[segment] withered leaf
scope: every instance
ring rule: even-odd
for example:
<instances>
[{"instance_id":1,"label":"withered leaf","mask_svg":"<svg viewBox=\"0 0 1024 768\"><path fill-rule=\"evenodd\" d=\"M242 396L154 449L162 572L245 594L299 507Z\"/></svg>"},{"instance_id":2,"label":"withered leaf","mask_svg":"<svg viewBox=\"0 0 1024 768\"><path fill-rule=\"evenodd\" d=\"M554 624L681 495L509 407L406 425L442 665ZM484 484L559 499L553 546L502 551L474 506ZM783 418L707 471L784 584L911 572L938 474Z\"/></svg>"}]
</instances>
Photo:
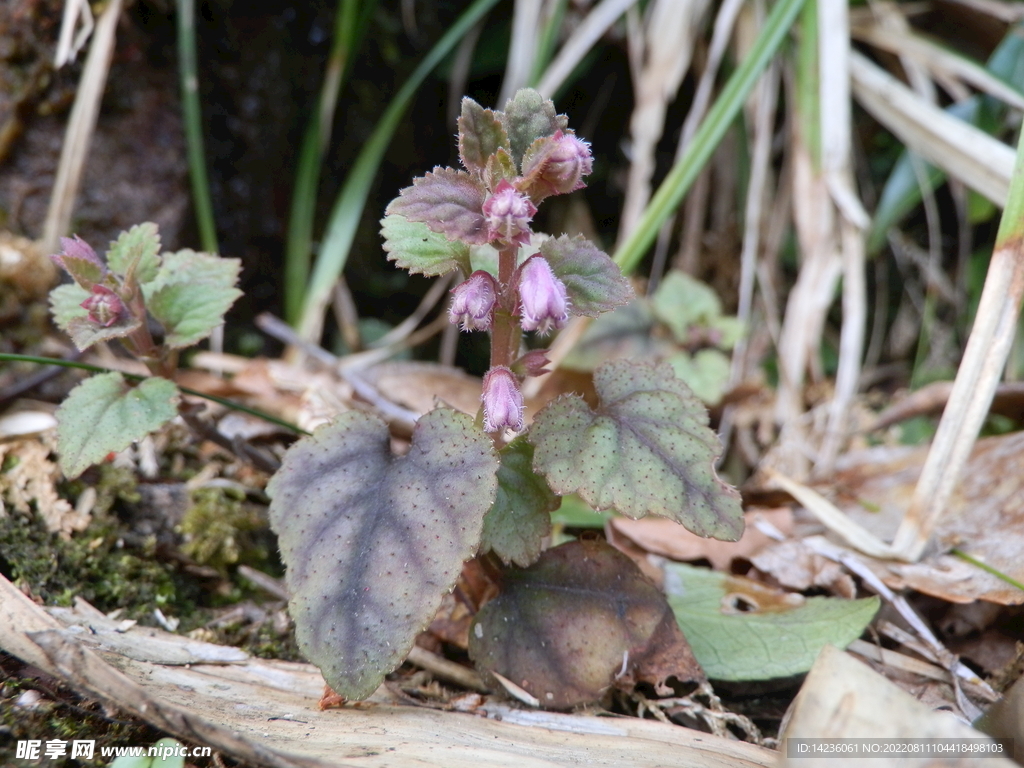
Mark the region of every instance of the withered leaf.
<instances>
[{"instance_id":1,"label":"withered leaf","mask_svg":"<svg viewBox=\"0 0 1024 768\"><path fill-rule=\"evenodd\" d=\"M562 709L597 700L613 685L627 689L642 679L660 688L670 676L682 681L705 679L664 597L628 557L601 541L575 541L546 551L531 568L509 570L503 593L480 610L470 632L469 654L482 671L499 673L538 699L543 707Z\"/></svg>"}]
</instances>

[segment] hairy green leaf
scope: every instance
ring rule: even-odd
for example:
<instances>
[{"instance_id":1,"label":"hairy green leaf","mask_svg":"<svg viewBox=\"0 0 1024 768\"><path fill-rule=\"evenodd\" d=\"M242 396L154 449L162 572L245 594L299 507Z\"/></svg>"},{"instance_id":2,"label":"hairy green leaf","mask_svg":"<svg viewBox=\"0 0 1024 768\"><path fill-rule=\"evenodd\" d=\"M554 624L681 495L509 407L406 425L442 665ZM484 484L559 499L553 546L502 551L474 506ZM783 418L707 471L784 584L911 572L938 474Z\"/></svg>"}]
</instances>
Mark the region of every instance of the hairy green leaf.
<instances>
[{"instance_id":1,"label":"hairy green leaf","mask_svg":"<svg viewBox=\"0 0 1024 768\"><path fill-rule=\"evenodd\" d=\"M77 477L88 467L103 460L109 453L120 451L177 416L178 390L172 381L158 377L147 378L136 386L129 385L120 373L112 372L92 376L73 389L56 413L59 461L64 475L70 479Z\"/></svg>"},{"instance_id":2,"label":"hairy green leaf","mask_svg":"<svg viewBox=\"0 0 1024 768\"><path fill-rule=\"evenodd\" d=\"M551 525L550 513L559 507L561 498L552 492L543 478L534 472L531 465L534 451L533 447L523 436L508 444L499 452L500 464L497 474L498 487L495 502L484 518L481 551L493 550L506 564L511 562L523 567L531 565L541 553L544 537L550 533Z\"/></svg>"},{"instance_id":3,"label":"hairy green leaf","mask_svg":"<svg viewBox=\"0 0 1024 768\"><path fill-rule=\"evenodd\" d=\"M111 242L107 255L107 264L110 270L123 278L130 270L134 270L135 279L142 284L148 283L156 277L160 264L159 252L161 243L157 225L150 222L136 225L126 232L122 232L116 241Z\"/></svg>"},{"instance_id":4,"label":"hairy green leaf","mask_svg":"<svg viewBox=\"0 0 1024 768\"><path fill-rule=\"evenodd\" d=\"M460 159L467 170L481 172L485 169L489 158L500 149L509 150L509 139L497 114L493 110L483 108L471 98L467 97L462 100L461 115L458 120L459 143Z\"/></svg>"},{"instance_id":5,"label":"hairy green leaf","mask_svg":"<svg viewBox=\"0 0 1024 768\"><path fill-rule=\"evenodd\" d=\"M594 317L629 302L634 294L631 286L613 260L582 236L571 237L563 235L557 238L549 238L540 245L540 253L549 263L555 275L565 284L570 301L571 314Z\"/></svg>"},{"instance_id":6,"label":"hairy green leaf","mask_svg":"<svg viewBox=\"0 0 1024 768\"><path fill-rule=\"evenodd\" d=\"M481 608L469 632L469 655L482 670L503 675L537 698L543 707L563 709L598 700L611 685L630 690L639 680L660 686L668 677L701 681L704 677L673 617L664 595L644 576L630 558L601 541L574 541L546 551L530 569L509 569L501 595Z\"/></svg>"},{"instance_id":7,"label":"hairy green leaf","mask_svg":"<svg viewBox=\"0 0 1024 768\"><path fill-rule=\"evenodd\" d=\"M89 312L80 305L90 296L90 292L76 284L66 284L54 288L50 294L51 311L58 326L67 333L78 348L84 350L97 343L124 337L141 325L141 320L128 315L122 320L105 327L89 319Z\"/></svg>"},{"instance_id":8,"label":"hairy green leaf","mask_svg":"<svg viewBox=\"0 0 1024 768\"><path fill-rule=\"evenodd\" d=\"M843 649L861 634L879 608L878 597L856 600L820 597L804 598L798 594L782 593L747 579L678 563L665 565L665 589L679 625L689 641L698 660L710 678L734 681L761 680L784 677L807 672L824 645L831 644Z\"/></svg>"},{"instance_id":9,"label":"hairy green leaf","mask_svg":"<svg viewBox=\"0 0 1024 768\"><path fill-rule=\"evenodd\" d=\"M448 240L443 234L431 231L425 223L410 221L401 215L391 215L381 220L381 234L384 239L384 248L390 260L395 262L397 266L412 273L432 276L445 274L455 269L461 269L464 275L470 275L473 270L470 264L469 246L459 241Z\"/></svg>"},{"instance_id":10,"label":"hairy green leaf","mask_svg":"<svg viewBox=\"0 0 1024 768\"><path fill-rule=\"evenodd\" d=\"M565 130L568 124L568 118L564 115L558 115L552 101L543 97L540 93L532 89L521 89L506 104L502 119L505 130L510 140L511 154L516 166L520 168L525 151L536 139L554 134L558 130Z\"/></svg>"},{"instance_id":11,"label":"hairy green leaf","mask_svg":"<svg viewBox=\"0 0 1024 768\"><path fill-rule=\"evenodd\" d=\"M387 206L386 215L398 214L413 222L423 222L434 232L444 234L447 238L473 244L487 243L487 229L482 209L486 194L481 182L473 178L469 173L448 168L436 167L433 171L414 179L413 186L402 189L399 195Z\"/></svg>"},{"instance_id":12,"label":"hairy green leaf","mask_svg":"<svg viewBox=\"0 0 1024 768\"><path fill-rule=\"evenodd\" d=\"M494 501L498 463L489 440L468 415L440 408L419 419L406 456L392 456L388 428L378 418L352 410L292 446L267 489L272 501L269 514L285 561L298 642L305 655L320 668L331 688L349 699L365 699L408 654L417 633L426 626L457 579L462 563L477 550L484 515Z\"/></svg>"},{"instance_id":13,"label":"hairy green leaf","mask_svg":"<svg viewBox=\"0 0 1024 768\"><path fill-rule=\"evenodd\" d=\"M503 180L513 183L517 175L516 167L508 151L502 147L488 159L484 175L484 180L489 189L494 189Z\"/></svg>"},{"instance_id":14,"label":"hairy green leaf","mask_svg":"<svg viewBox=\"0 0 1024 768\"><path fill-rule=\"evenodd\" d=\"M161 268L153 281L147 287L147 308L165 328L165 344L172 348L187 347L208 336L223 321L225 313L242 293L235 287L241 267L240 261L186 249L178 252L165 254Z\"/></svg>"},{"instance_id":15,"label":"hairy green leaf","mask_svg":"<svg viewBox=\"0 0 1024 768\"><path fill-rule=\"evenodd\" d=\"M737 541L743 530L743 517L737 492L718 478L713 465L720 450L718 438L708 427L707 410L667 364L653 365L622 359L602 365L594 372L594 384L601 403L594 412L580 396L564 395L547 406L536 417L529 436L535 447L534 468L544 474L553 490L561 494L576 492L596 510L611 508L634 519L651 513L672 519L699 535Z\"/></svg>"}]
</instances>

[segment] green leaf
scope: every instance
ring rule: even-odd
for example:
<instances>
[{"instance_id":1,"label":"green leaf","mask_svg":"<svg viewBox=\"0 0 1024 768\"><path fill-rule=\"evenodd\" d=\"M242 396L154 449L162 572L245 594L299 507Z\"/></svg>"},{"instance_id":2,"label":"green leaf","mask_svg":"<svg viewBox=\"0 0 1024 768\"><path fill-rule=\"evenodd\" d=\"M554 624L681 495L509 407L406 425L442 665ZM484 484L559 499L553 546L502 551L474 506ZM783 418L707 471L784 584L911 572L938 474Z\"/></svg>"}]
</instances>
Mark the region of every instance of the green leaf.
<instances>
[{"instance_id":1,"label":"green leaf","mask_svg":"<svg viewBox=\"0 0 1024 768\"><path fill-rule=\"evenodd\" d=\"M425 175L414 179L413 186L402 189L399 196L387 206L386 215L398 214L413 222L423 222L434 232L443 234L450 239L472 244L487 243L487 229L482 209L486 194L481 182L466 172L438 167Z\"/></svg>"},{"instance_id":2,"label":"green leaf","mask_svg":"<svg viewBox=\"0 0 1024 768\"><path fill-rule=\"evenodd\" d=\"M509 139L498 115L492 110L483 108L468 96L462 100L461 115L458 119L459 145L460 158L464 167L468 170L482 172L488 164L488 160L500 149L509 150Z\"/></svg>"},{"instance_id":3,"label":"green leaf","mask_svg":"<svg viewBox=\"0 0 1024 768\"><path fill-rule=\"evenodd\" d=\"M477 550L484 515L494 501L498 464L489 438L473 424L472 416L440 408L419 419L406 456L392 456L388 428L379 419L358 411L347 412L291 447L267 489L272 499L270 516L286 564L296 636L304 655L320 668L330 686L344 697L357 700L370 696L387 674L405 659L417 634L426 626L457 579L463 562Z\"/></svg>"},{"instance_id":4,"label":"green leaf","mask_svg":"<svg viewBox=\"0 0 1024 768\"><path fill-rule=\"evenodd\" d=\"M485 183L489 189L494 189L503 180L513 183L517 175L516 168L509 153L504 149L498 149L487 161L484 178Z\"/></svg>"},{"instance_id":5,"label":"green leaf","mask_svg":"<svg viewBox=\"0 0 1024 768\"><path fill-rule=\"evenodd\" d=\"M552 489L561 495L576 492L596 510L611 508L634 519L651 513L673 519L698 535L737 541L744 528L738 493L718 478L713 465L720 450L718 438L708 427L707 410L666 363L656 366L623 359L604 364L595 371L594 384L601 403L594 412L579 395L560 396L537 415L529 435L535 447L534 468L545 475Z\"/></svg>"},{"instance_id":6,"label":"green leaf","mask_svg":"<svg viewBox=\"0 0 1024 768\"><path fill-rule=\"evenodd\" d=\"M49 297L51 311L55 321L60 328L66 332L71 321L77 318L86 318L89 312L80 305L91 296L89 291L75 283L59 285L51 291Z\"/></svg>"},{"instance_id":7,"label":"green leaf","mask_svg":"<svg viewBox=\"0 0 1024 768\"><path fill-rule=\"evenodd\" d=\"M689 340L691 326L695 325L708 326L722 315L721 303L717 295L710 286L678 270L671 270L663 279L652 297L651 306L656 317L670 329L678 342L685 343Z\"/></svg>"},{"instance_id":8,"label":"green leaf","mask_svg":"<svg viewBox=\"0 0 1024 768\"><path fill-rule=\"evenodd\" d=\"M561 498L552 492L543 478L535 473L531 467L534 451L533 447L523 436L514 440L499 452L500 466L497 473L498 488L495 502L484 518L480 552L492 550L507 564L511 562L523 567L531 565L541 553L544 537L551 533L551 513L559 507Z\"/></svg>"},{"instance_id":9,"label":"green leaf","mask_svg":"<svg viewBox=\"0 0 1024 768\"><path fill-rule=\"evenodd\" d=\"M142 284L148 283L154 279L160 266L159 252L161 247L157 224L149 222L134 226L120 235L117 240L111 243L107 255L107 267L116 274L123 277L134 267L134 274L137 281Z\"/></svg>"},{"instance_id":10,"label":"green leaf","mask_svg":"<svg viewBox=\"0 0 1024 768\"><path fill-rule=\"evenodd\" d=\"M173 738L163 738L154 743L150 749L156 750L153 756L118 756L110 763L109 768L167 768L184 768L185 764L183 745Z\"/></svg>"},{"instance_id":11,"label":"green leaf","mask_svg":"<svg viewBox=\"0 0 1024 768\"><path fill-rule=\"evenodd\" d=\"M812 665L822 647L829 643L843 649L860 635L879 609L878 597L856 600L820 597L805 598L796 594L782 593L750 580L684 564L668 563L665 567L665 589L678 623L709 678L733 681L762 680L785 677L806 672Z\"/></svg>"},{"instance_id":12,"label":"green leaf","mask_svg":"<svg viewBox=\"0 0 1024 768\"><path fill-rule=\"evenodd\" d=\"M507 102L502 118L505 130L509 138L512 157L517 167L521 167L522 159L527 148L538 138L552 135L558 130L565 130L569 121L565 115L557 115L553 102L532 89L521 89Z\"/></svg>"},{"instance_id":13,"label":"green leaf","mask_svg":"<svg viewBox=\"0 0 1024 768\"><path fill-rule=\"evenodd\" d=\"M666 361L672 366L676 376L687 384L697 397L709 405L716 405L720 400L728 384L730 375L730 361L723 353L715 349L703 349L692 355L684 351L673 354Z\"/></svg>"},{"instance_id":14,"label":"green leaf","mask_svg":"<svg viewBox=\"0 0 1024 768\"><path fill-rule=\"evenodd\" d=\"M185 249L179 252L165 254L161 268L155 279L146 288L148 309L165 328L165 345L172 348L183 348L196 343L207 336L223 322L225 313L242 293L235 287L241 267L240 261Z\"/></svg>"},{"instance_id":15,"label":"green leaf","mask_svg":"<svg viewBox=\"0 0 1024 768\"><path fill-rule=\"evenodd\" d=\"M470 264L470 249L464 242L448 240L443 234L431 231L425 223L411 221L400 215L391 215L381 220L381 234L384 239L384 248L390 260L395 262L397 266L412 273L432 276L445 274L455 269L461 269L467 277L473 270Z\"/></svg>"},{"instance_id":16,"label":"green leaf","mask_svg":"<svg viewBox=\"0 0 1024 768\"><path fill-rule=\"evenodd\" d=\"M128 315L121 321L105 327L89 319L89 313L80 304L90 297L90 292L76 284L66 284L54 288L50 294L51 311L58 326L68 334L78 349L83 350L97 343L127 336L131 332L141 326L141 320Z\"/></svg>"},{"instance_id":17,"label":"green leaf","mask_svg":"<svg viewBox=\"0 0 1024 768\"><path fill-rule=\"evenodd\" d=\"M178 390L172 381L158 377L147 378L136 386L130 386L119 372L94 375L74 388L57 412L58 427L57 434L61 469L68 480L77 477L88 467L101 461L111 452L119 452L177 416Z\"/></svg>"},{"instance_id":18,"label":"green leaf","mask_svg":"<svg viewBox=\"0 0 1024 768\"><path fill-rule=\"evenodd\" d=\"M549 238L540 245L540 253L547 260L555 275L565 284L570 301L570 312L575 315L595 317L616 307L627 304L634 296L632 288L615 263L588 240L581 236L570 237L563 235L557 238Z\"/></svg>"}]
</instances>

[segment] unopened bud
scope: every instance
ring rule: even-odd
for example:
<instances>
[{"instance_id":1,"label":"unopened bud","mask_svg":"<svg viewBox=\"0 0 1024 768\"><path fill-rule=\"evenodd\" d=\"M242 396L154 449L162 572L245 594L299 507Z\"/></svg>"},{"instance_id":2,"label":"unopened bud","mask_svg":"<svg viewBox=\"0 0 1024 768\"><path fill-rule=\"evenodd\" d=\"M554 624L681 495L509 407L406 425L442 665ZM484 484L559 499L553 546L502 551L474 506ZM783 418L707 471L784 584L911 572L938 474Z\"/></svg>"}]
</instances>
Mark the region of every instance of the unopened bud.
<instances>
[{"instance_id":1,"label":"unopened bud","mask_svg":"<svg viewBox=\"0 0 1024 768\"><path fill-rule=\"evenodd\" d=\"M534 255L523 264L519 281L520 311L521 325L524 330L545 334L554 329L561 329L568 321L568 309L569 303L565 286L554 274L548 262L542 256Z\"/></svg>"},{"instance_id":2,"label":"unopened bud","mask_svg":"<svg viewBox=\"0 0 1024 768\"><path fill-rule=\"evenodd\" d=\"M452 290L452 302L449 312L449 319L454 324L459 324L463 331L488 330L491 326L493 310L497 295L497 283L487 271L477 270L467 279Z\"/></svg>"},{"instance_id":3,"label":"unopened bud","mask_svg":"<svg viewBox=\"0 0 1024 768\"><path fill-rule=\"evenodd\" d=\"M483 204L482 211L487 221L489 241L500 240L510 243L528 244L530 239L530 223L537 210L536 206L524 195L517 191L511 183L503 179Z\"/></svg>"},{"instance_id":4,"label":"unopened bud","mask_svg":"<svg viewBox=\"0 0 1024 768\"><path fill-rule=\"evenodd\" d=\"M549 349L535 349L527 352L514 362L512 366L513 371L521 375L534 377L543 375L550 372L547 367L550 363L548 356Z\"/></svg>"},{"instance_id":5,"label":"unopened bud","mask_svg":"<svg viewBox=\"0 0 1024 768\"><path fill-rule=\"evenodd\" d=\"M89 319L103 327L109 327L124 318L127 311L122 299L111 289L105 286L96 284L92 287L90 296L80 306L88 311Z\"/></svg>"},{"instance_id":6,"label":"unopened bud","mask_svg":"<svg viewBox=\"0 0 1024 768\"><path fill-rule=\"evenodd\" d=\"M488 433L510 428L517 432L521 431L524 425L523 418L524 401L516 377L506 366L494 366L484 375L482 397L484 413L484 428Z\"/></svg>"},{"instance_id":7,"label":"unopened bud","mask_svg":"<svg viewBox=\"0 0 1024 768\"><path fill-rule=\"evenodd\" d=\"M582 178L592 172L592 158L589 143L571 134L567 134L557 131L552 138L556 145L548 155L541 178L550 185L556 194L562 194L585 188Z\"/></svg>"}]
</instances>

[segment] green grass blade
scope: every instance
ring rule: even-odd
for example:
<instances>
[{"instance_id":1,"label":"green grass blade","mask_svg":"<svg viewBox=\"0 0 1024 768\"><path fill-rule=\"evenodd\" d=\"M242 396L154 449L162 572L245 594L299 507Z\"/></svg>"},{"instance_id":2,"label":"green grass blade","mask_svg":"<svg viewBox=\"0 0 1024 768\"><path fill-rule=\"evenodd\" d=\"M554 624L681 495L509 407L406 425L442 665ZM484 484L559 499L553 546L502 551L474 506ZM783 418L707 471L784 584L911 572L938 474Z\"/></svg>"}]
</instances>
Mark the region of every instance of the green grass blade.
<instances>
[{"instance_id":1,"label":"green grass blade","mask_svg":"<svg viewBox=\"0 0 1024 768\"><path fill-rule=\"evenodd\" d=\"M360 153L335 204L306 293L298 329L303 338L309 339L317 333L334 284L343 271L373 180L393 134L415 92L427 76L481 18L497 4L497 0L476 0L460 17L427 55L395 96Z\"/></svg>"},{"instance_id":2,"label":"green grass blade","mask_svg":"<svg viewBox=\"0 0 1024 768\"><path fill-rule=\"evenodd\" d=\"M549 15L541 29L535 57L528 83L529 87L535 87L553 58L559 35L565 15L568 0L554 0Z\"/></svg>"},{"instance_id":3,"label":"green grass blade","mask_svg":"<svg viewBox=\"0 0 1024 768\"><path fill-rule=\"evenodd\" d=\"M211 198L205 160L198 89L198 71L195 28L195 0L178 0L177 5L178 10L177 19L179 71L182 95L182 102L192 194L202 249L210 253L219 253Z\"/></svg>"},{"instance_id":4,"label":"green grass blade","mask_svg":"<svg viewBox=\"0 0 1024 768\"><path fill-rule=\"evenodd\" d=\"M760 34L751 51L730 78L722 92L711 108L686 151L673 168L652 198L638 224L616 253L615 260L627 275L636 268L655 239L662 225L677 207L735 119L758 78L778 49L800 10L805 0L779 0L767 18Z\"/></svg>"},{"instance_id":5,"label":"green grass blade","mask_svg":"<svg viewBox=\"0 0 1024 768\"><path fill-rule=\"evenodd\" d=\"M359 23L360 0L338 0L333 41L317 106L309 121L300 151L287 235L284 279L285 287L285 318L292 324L298 322L310 269L317 192L324 154L329 144L337 102L353 53L358 45L365 27ZM376 4L376 0L371 0L366 4L369 8Z\"/></svg>"}]
</instances>

